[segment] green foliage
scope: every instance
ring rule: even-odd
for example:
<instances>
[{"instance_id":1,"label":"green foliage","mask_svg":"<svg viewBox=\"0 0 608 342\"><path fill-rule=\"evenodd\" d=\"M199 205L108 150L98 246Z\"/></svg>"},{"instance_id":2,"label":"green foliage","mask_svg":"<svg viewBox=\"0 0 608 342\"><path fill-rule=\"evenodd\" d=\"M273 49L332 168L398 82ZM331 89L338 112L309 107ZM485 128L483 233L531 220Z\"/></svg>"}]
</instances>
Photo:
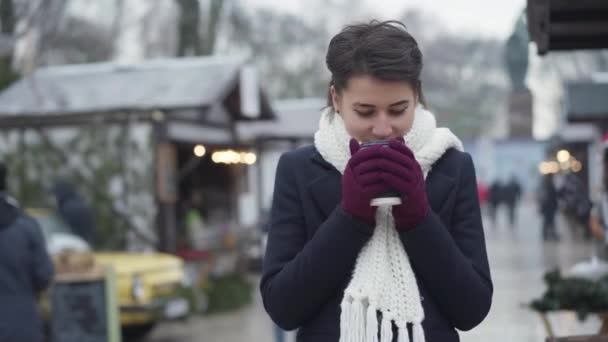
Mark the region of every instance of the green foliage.
<instances>
[{"instance_id":1,"label":"green foliage","mask_svg":"<svg viewBox=\"0 0 608 342\"><path fill-rule=\"evenodd\" d=\"M139 216L150 223L153 219L151 212L153 204L139 200L141 196L149 199L153 190L151 161L154 151L150 147L149 141L137 143L132 140L129 126L105 125L91 125L74 131L66 138L52 130L40 131L26 130L23 146L18 143L13 146L5 146L0 152L9 167L9 189L17 198L23 207L54 208L55 202L49 191L55 181L62 179L73 183L84 198L94 209L96 227L96 248L107 250L124 249L126 242L126 233L131 228L129 220ZM120 209L126 211L126 215L119 215Z\"/></svg>"},{"instance_id":2,"label":"green foliage","mask_svg":"<svg viewBox=\"0 0 608 342\"><path fill-rule=\"evenodd\" d=\"M238 274L233 274L210 279L208 283L204 288L206 294L209 301L209 306L207 312L208 314L218 313L235 310L240 308L252 302L253 285L242 275Z\"/></svg>"},{"instance_id":3,"label":"green foliage","mask_svg":"<svg viewBox=\"0 0 608 342\"><path fill-rule=\"evenodd\" d=\"M254 286L242 275L236 273L218 277L212 277L205 284L200 287L195 287L183 286L178 289L177 295L185 299L189 302L191 310L191 314L215 314L228 312L237 310L251 303L253 298L253 292Z\"/></svg>"},{"instance_id":4,"label":"green foliage","mask_svg":"<svg viewBox=\"0 0 608 342\"><path fill-rule=\"evenodd\" d=\"M560 310L567 310L576 311L579 319L584 320L589 313L603 312L608 310L608 276L605 276L596 281L579 278L563 278L559 270L556 270L545 273L544 280L548 287L543 296L539 299L533 300L529 305L535 310L541 312L546 312Z\"/></svg>"},{"instance_id":5,"label":"green foliage","mask_svg":"<svg viewBox=\"0 0 608 342\"><path fill-rule=\"evenodd\" d=\"M11 64L11 57L0 57L0 92L6 88L10 85L20 77L17 73L13 71Z\"/></svg>"}]
</instances>

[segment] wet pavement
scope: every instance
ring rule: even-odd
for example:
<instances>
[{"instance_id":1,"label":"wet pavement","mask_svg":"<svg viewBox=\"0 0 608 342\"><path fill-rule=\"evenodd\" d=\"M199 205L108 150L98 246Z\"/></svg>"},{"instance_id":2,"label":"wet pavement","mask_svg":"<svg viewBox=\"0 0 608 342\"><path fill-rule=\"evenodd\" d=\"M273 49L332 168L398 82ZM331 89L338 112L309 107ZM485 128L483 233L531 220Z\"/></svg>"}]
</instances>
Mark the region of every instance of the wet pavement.
<instances>
[{"instance_id":1,"label":"wet pavement","mask_svg":"<svg viewBox=\"0 0 608 342\"><path fill-rule=\"evenodd\" d=\"M518 223L513 229L506 224L506 212L500 212L497 224L493 225L486 221L486 236L488 251L495 288L492 308L486 320L472 331L460 333L462 342L496 341L539 342L545 339L546 331L539 316L525 307L525 303L541 295L544 289L542 276L545 271L557 267L566 269L576 263L589 258L592 252L592 244L583 240L578 231L572 232L564 220L558 220L558 228L563 240L559 242L542 242L540 231L540 219L537 215L534 203L526 202L521 208ZM187 322L164 323L158 326L147 341L152 342L186 341L208 342L273 341L272 323L266 315L256 290L256 300L251 306L234 313L205 317L190 318ZM549 319L557 336L589 334L599 331L600 322L592 316L581 324L573 313L552 314ZM286 341L293 341L294 337L292 333Z\"/></svg>"}]
</instances>

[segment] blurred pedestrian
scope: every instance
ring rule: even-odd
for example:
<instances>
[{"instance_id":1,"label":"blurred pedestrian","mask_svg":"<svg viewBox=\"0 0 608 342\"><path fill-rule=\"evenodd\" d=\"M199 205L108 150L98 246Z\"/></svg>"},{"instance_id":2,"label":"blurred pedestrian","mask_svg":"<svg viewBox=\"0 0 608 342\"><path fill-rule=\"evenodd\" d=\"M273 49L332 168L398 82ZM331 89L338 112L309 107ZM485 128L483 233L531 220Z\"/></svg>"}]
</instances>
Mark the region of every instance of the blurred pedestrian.
<instances>
[{"instance_id":1,"label":"blurred pedestrian","mask_svg":"<svg viewBox=\"0 0 608 342\"><path fill-rule=\"evenodd\" d=\"M496 227L497 219L497 213L500 206L503 202L503 186L500 180L496 180L491 183L489 190L488 202L489 204L489 215L492 223L494 227Z\"/></svg>"},{"instance_id":2,"label":"blurred pedestrian","mask_svg":"<svg viewBox=\"0 0 608 342\"><path fill-rule=\"evenodd\" d=\"M588 225L591 212L593 206L586 188L579 176L572 172L567 172L558 176L557 186L558 198L570 223L570 228L572 231L580 234L582 232L585 238L591 238L591 231Z\"/></svg>"},{"instance_id":3,"label":"blurred pedestrian","mask_svg":"<svg viewBox=\"0 0 608 342\"><path fill-rule=\"evenodd\" d=\"M206 228L205 221L202 214L202 205L203 201L201 192L195 189L191 194L187 205L188 205L185 217L185 221L189 246L193 249L205 249L205 237L204 232Z\"/></svg>"},{"instance_id":4,"label":"blurred pedestrian","mask_svg":"<svg viewBox=\"0 0 608 342\"><path fill-rule=\"evenodd\" d=\"M504 185L503 192L503 200L506 206L507 206L509 223L511 227L514 227L517 220L517 209L522 193L521 185L515 176L513 175L509 181Z\"/></svg>"},{"instance_id":5,"label":"blurred pedestrian","mask_svg":"<svg viewBox=\"0 0 608 342\"><path fill-rule=\"evenodd\" d=\"M482 180L478 179L477 182L478 195L479 199L480 205L483 208L486 204L487 201L489 197L489 190L485 183Z\"/></svg>"},{"instance_id":6,"label":"blurred pedestrian","mask_svg":"<svg viewBox=\"0 0 608 342\"><path fill-rule=\"evenodd\" d=\"M416 41L400 22L373 22L348 26L331 40L325 61L333 77L329 88L328 107L323 111L314 144L283 154L278 163L270 222L269 237L260 287L265 307L273 320L286 331L299 328L297 341L347 342L363 340L429 342L454 342L459 340L457 330L470 330L484 319L490 308L493 289L487 257L473 162L469 154L462 152L462 143L450 130L437 128L434 115L426 109L421 86L422 55ZM372 146L359 144L377 142Z\"/></svg>"},{"instance_id":7,"label":"blurred pedestrian","mask_svg":"<svg viewBox=\"0 0 608 342\"><path fill-rule=\"evenodd\" d=\"M46 246L42 232L36 221L25 215L23 211L16 206L16 202L7 194L6 169L5 165L0 162L0 325L0 342L38 342L44 340L43 325L38 311L37 300L40 293L48 287L52 279L53 273L52 262L46 250Z\"/></svg>"},{"instance_id":8,"label":"blurred pedestrian","mask_svg":"<svg viewBox=\"0 0 608 342\"><path fill-rule=\"evenodd\" d=\"M87 241L90 245L94 245L95 225L94 214L92 209L84 199L77 191L76 187L72 183L62 180L56 182L51 189L55 197L58 211L60 218L65 221L76 235Z\"/></svg>"},{"instance_id":9,"label":"blurred pedestrian","mask_svg":"<svg viewBox=\"0 0 608 342\"><path fill-rule=\"evenodd\" d=\"M555 241L559 240L559 236L557 233L555 222L555 217L558 210L558 197L553 174L547 174L543 176L537 195L537 197L539 204L539 208L543 219L542 224L542 236L545 241L551 240Z\"/></svg>"},{"instance_id":10,"label":"blurred pedestrian","mask_svg":"<svg viewBox=\"0 0 608 342\"><path fill-rule=\"evenodd\" d=\"M604 145L602 160L602 189L598 199L594 205L590 215L589 224L591 233L595 239L601 242L598 253L599 257L605 260L608 260L608 234L605 233L608 228L608 149L606 149L606 145Z\"/></svg>"}]
</instances>

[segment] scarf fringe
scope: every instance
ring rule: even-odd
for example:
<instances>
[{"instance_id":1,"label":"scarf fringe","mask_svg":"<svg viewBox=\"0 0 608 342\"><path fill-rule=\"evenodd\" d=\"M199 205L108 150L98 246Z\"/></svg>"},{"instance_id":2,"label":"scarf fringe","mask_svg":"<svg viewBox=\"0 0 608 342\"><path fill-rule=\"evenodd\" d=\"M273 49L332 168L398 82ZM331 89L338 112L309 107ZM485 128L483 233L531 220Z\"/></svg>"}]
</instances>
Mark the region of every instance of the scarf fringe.
<instances>
[{"instance_id":1,"label":"scarf fringe","mask_svg":"<svg viewBox=\"0 0 608 342\"><path fill-rule=\"evenodd\" d=\"M411 342L407 328L399 328L398 331L398 342Z\"/></svg>"},{"instance_id":2,"label":"scarf fringe","mask_svg":"<svg viewBox=\"0 0 608 342\"><path fill-rule=\"evenodd\" d=\"M381 335L380 342L392 342L393 337L392 330L392 321L387 319L384 319L384 316L381 323Z\"/></svg>"},{"instance_id":3,"label":"scarf fringe","mask_svg":"<svg viewBox=\"0 0 608 342\"><path fill-rule=\"evenodd\" d=\"M368 310L365 309L362 301L344 299L341 305L340 327L341 331L340 342L369 342L367 334L368 328L366 325L368 320L367 315Z\"/></svg>"},{"instance_id":4,"label":"scarf fringe","mask_svg":"<svg viewBox=\"0 0 608 342\"><path fill-rule=\"evenodd\" d=\"M365 333L366 325L365 318L366 320L366 311L362 302L360 301L354 301L352 306L353 312L353 323L356 331L354 333L354 341L359 342L365 342L365 337L366 337Z\"/></svg>"},{"instance_id":5,"label":"scarf fringe","mask_svg":"<svg viewBox=\"0 0 608 342\"><path fill-rule=\"evenodd\" d=\"M341 334L340 335L340 342L346 342L351 341L350 334L353 329L349 329L350 325L350 313L351 315L350 302L346 299L344 299L341 304L340 327Z\"/></svg>"},{"instance_id":6,"label":"scarf fringe","mask_svg":"<svg viewBox=\"0 0 608 342\"><path fill-rule=\"evenodd\" d=\"M367 334L366 342L379 342L378 337L378 329L379 325L377 312L377 308L370 305L367 310L366 325L366 336Z\"/></svg>"},{"instance_id":7,"label":"scarf fringe","mask_svg":"<svg viewBox=\"0 0 608 342\"><path fill-rule=\"evenodd\" d=\"M393 342L393 325L394 323L392 319L378 319L378 311L376 307L372 305L365 305L363 300L350 298L345 298L341 304L340 327L340 342ZM398 327L397 342L426 342L423 327L421 323L414 323L412 326L412 336L410 337L407 327Z\"/></svg>"},{"instance_id":8,"label":"scarf fringe","mask_svg":"<svg viewBox=\"0 0 608 342\"><path fill-rule=\"evenodd\" d=\"M416 323L418 324L414 324L413 327L414 342L425 342L425 337L424 330L421 323Z\"/></svg>"}]
</instances>

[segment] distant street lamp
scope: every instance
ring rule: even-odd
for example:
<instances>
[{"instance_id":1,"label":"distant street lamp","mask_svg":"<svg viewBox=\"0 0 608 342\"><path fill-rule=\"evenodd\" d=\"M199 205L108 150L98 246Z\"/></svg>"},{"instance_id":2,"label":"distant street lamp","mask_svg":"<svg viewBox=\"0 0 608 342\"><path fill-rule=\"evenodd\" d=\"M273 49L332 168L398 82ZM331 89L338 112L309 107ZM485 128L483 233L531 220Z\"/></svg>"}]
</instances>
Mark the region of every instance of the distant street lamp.
<instances>
[{"instance_id":1,"label":"distant street lamp","mask_svg":"<svg viewBox=\"0 0 608 342\"><path fill-rule=\"evenodd\" d=\"M582 163L579 161L575 160L572 164L573 165L571 167L572 171L576 173L581 171L583 167L582 168Z\"/></svg>"},{"instance_id":2,"label":"distant street lamp","mask_svg":"<svg viewBox=\"0 0 608 342\"><path fill-rule=\"evenodd\" d=\"M202 145L199 144L194 147L193 152L195 156L200 158L204 156L206 153L206 148Z\"/></svg>"},{"instance_id":3,"label":"distant street lamp","mask_svg":"<svg viewBox=\"0 0 608 342\"><path fill-rule=\"evenodd\" d=\"M569 161L571 156L571 154L566 150L560 150L557 154L557 160L561 163L565 163Z\"/></svg>"},{"instance_id":4,"label":"distant street lamp","mask_svg":"<svg viewBox=\"0 0 608 342\"><path fill-rule=\"evenodd\" d=\"M256 163L257 157L255 153L251 152L239 152L228 149L230 150L214 151L211 157L214 163L233 164L241 164L252 165Z\"/></svg>"},{"instance_id":5,"label":"distant street lamp","mask_svg":"<svg viewBox=\"0 0 608 342\"><path fill-rule=\"evenodd\" d=\"M257 157L255 153L254 153L248 152L250 153L246 153L242 158L242 162L248 165L253 165L257 161Z\"/></svg>"},{"instance_id":6,"label":"distant street lamp","mask_svg":"<svg viewBox=\"0 0 608 342\"><path fill-rule=\"evenodd\" d=\"M539 164L538 168L539 172L543 175L551 174L555 174L559 172L560 168L559 164L557 162L553 161L546 161Z\"/></svg>"}]
</instances>

